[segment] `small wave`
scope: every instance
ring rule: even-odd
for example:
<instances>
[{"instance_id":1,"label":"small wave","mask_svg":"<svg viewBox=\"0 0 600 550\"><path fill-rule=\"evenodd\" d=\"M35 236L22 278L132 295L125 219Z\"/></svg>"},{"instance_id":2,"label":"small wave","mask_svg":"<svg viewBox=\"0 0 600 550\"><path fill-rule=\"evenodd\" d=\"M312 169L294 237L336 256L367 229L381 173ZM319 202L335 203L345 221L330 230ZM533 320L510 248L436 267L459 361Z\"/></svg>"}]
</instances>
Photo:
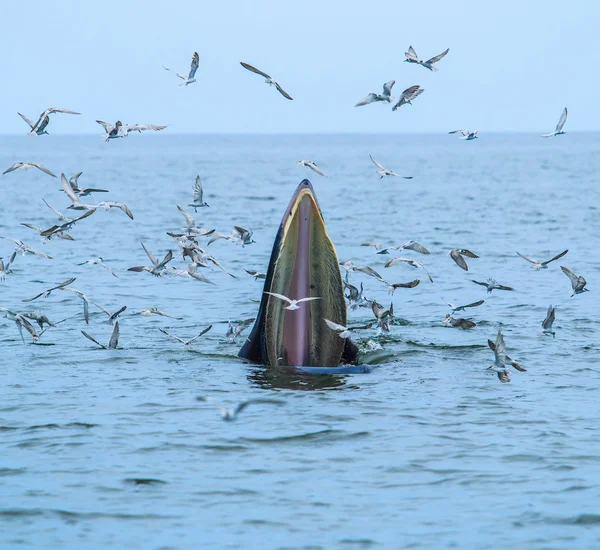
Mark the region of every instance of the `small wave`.
<instances>
[{"instance_id":1,"label":"small wave","mask_svg":"<svg viewBox=\"0 0 600 550\"><path fill-rule=\"evenodd\" d=\"M302 434L285 436L279 436L271 438L254 438L240 437L238 440L255 443L294 443L317 442L321 441L326 442L350 440L371 436L370 432L365 431L361 432L348 433L341 430L329 429Z\"/></svg>"}]
</instances>

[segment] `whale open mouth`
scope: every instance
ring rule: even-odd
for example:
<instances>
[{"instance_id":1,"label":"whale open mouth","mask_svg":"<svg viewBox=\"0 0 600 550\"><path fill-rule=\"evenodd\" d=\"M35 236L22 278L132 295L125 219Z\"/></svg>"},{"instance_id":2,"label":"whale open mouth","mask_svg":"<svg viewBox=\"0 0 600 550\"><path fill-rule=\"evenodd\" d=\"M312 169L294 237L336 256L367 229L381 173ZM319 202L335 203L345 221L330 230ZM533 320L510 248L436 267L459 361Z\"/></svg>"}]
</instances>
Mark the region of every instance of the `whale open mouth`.
<instances>
[{"instance_id":1,"label":"whale open mouth","mask_svg":"<svg viewBox=\"0 0 600 550\"><path fill-rule=\"evenodd\" d=\"M334 246L329 238L312 185L308 180L303 180L296 190L285 212L275 240L265 281L264 292L278 293L293 299L316 297L320 299L300 303L297 310L288 310L284 301L263 293L257 319L250 335L238 354L250 360L273 366L308 366L337 367L341 362L346 342L325 324L325 318L342 325L346 326L346 310L342 279Z\"/></svg>"}]
</instances>

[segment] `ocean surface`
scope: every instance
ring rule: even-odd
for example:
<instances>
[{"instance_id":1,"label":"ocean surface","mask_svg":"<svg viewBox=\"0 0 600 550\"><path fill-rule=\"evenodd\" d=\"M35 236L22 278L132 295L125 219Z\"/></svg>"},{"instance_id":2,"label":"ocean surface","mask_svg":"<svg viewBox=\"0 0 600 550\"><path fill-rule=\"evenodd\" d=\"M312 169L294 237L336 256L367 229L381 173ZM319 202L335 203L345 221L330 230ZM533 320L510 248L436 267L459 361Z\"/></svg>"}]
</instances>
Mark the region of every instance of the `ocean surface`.
<instances>
[{"instance_id":1,"label":"ocean surface","mask_svg":"<svg viewBox=\"0 0 600 550\"><path fill-rule=\"evenodd\" d=\"M107 144L96 136L0 136L0 169L24 160L40 162L56 174L82 172L79 185L111 190L84 200L123 200L135 215L132 222L121 210L98 211L72 228L73 242L55 239L46 244L22 222L48 227L59 221L41 199L63 212L73 213L57 179L35 170L0 176L0 236L18 239L54 257L19 256L0 288L0 306L19 311L39 310L55 323L34 346L26 331L24 345L14 322L0 316L0 548L285 549L587 549L600 547L600 332L598 326L600 254L600 134L573 134L547 139L525 134L482 134L469 143L447 135L157 135L134 135ZM298 182L311 179L339 258L371 266L393 283L421 279L421 285L389 295L384 284L356 272L350 282L364 285L366 296L387 306L393 300L396 320L389 335L370 330L355 334L360 346L380 358L370 373L339 376L284 374L244 362L236 356L247 332L234 343L226 338L227 322L255 317L263 285L243 269L265 271L279 221ZM209 207L197 211L196 224L228 233L235 224L253 230L256 243L243 248L223 239L207 248L236 278L221 271L202 271L214 284L126 271L131 266L150 265L140 242L161 259L170 249L176 256L171 265L186 268L175 242L165 233L185 227L176 205L188 208L196 175L201 174ZM83 319L82 302L74 293L58 291L28 304L21 301L74 276L73 286L112 313L121 307L119 350L101 350L81 334L82 329L106 345L112 332L105 313L91 305L89 325ZM429 257L404 250L399 255L422 261L435 279L432 285L422 270L403 264L384 269L388 258L360 244L372 240L395 246L413 238L431 250ZM486 341L502 329L510 355L528 369L503 385L488 367L494 360ZM485 299L483 306L458 314L477 323L472 331L443 326L447 302L463 304ZM234 422L224 422L220 410L254 398L274 398L285 403L249 405ZM591 292L571 297L571 285L560 264L587 278ZM481 255L461 271L446 253L453 248L467 248ZM515 251L543 261L566 249L570 252L546 270L534 271ZM539 333L549 304L556 304L556 339ZM214 327L188 350L157 329L190 339L210 324ZM492 277L516 290L487 292L470 281ZM379 178L368 156L413 180ZM363 324L373 319L369 308L349 312L352 323ZM329 178L294 164L299 159L313 159ZM100 255L119 277L96 265L77 265ZM151 306L180 319L134 314ZM0 254L6 261L14 249L12 242L0 239Z\"/></svg>"}]
</instances>

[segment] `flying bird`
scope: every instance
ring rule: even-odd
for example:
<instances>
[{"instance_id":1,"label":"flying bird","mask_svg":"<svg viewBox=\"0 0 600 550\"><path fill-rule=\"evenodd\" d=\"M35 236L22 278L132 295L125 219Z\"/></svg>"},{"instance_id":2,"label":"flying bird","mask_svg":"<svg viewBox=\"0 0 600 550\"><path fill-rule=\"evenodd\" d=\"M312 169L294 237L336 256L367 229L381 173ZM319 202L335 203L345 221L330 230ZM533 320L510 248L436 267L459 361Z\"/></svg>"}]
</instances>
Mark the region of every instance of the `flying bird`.
<instances>
[{"instance_id":1,"label":"flying bird","mask_svg":"<svg viewBox=\"0 0 600 550\"><path fill-rule=\"evenodd\" d=\"M56 175L39 163L35 162L17 162L3 172L3 175L12 172L16 170L23 170L27 171L33 168L36 168L49 175L56 178Z\"/></svg>"},{"instance_id":2,"label":"flying bird","mask_svg":"<svg viewBox=\"0 0 600 550\"><path fill-rule=\"evenodd\" d=\"M2 257L0 257L0 280L4 280L6 275L12 273L10 269L10 267L14 261L16 257L17 251L15 250L12 254L7 263L5 264Z\"/></svg>"},{"instance_id":3,"label":"flying bird","mask_svg":"<svg viewBox=\"0 0 600 550\"><path fill-rule=\"evenodd\" d=\"M250 405L263 404L284 405L285 401L280 400L276 399L262 398L255 398L243 402L237 405L233 410L225 407L221 407L221 415L224 421L232 421L236 420L238 415L245 409Z\"/></svg>"},{"instance_id":4,"label":"flying bird","mask_svg":"<svg viewBox=\"0 0 600 550\"><path fill-rule=\"evenodd\" d=\"M571 297L575 295L575 294L579 294L590 290L585 287L587 283L584 277L575 275L572 271L565 267L561 265L561 270L568 276L570 280L572 285L573 293Z\"/></svg>"},{"instance_id":5,"label":"flying bird","mask_svg":"<svg viewBox=\"0 0 600 550\"><path fill-rule=\"evenodd\" d=\"M465 305L461 306L457 306L453 304L449 303L446 304L452 309L452 313L456 313L460 311L464 311L467 308L477 307L482 305L484 302L484 300L479 300L479 301Z\"/></svg>"},{"instance_id":6,"label":"flying bird","mask_svg":"<svg viewBox=\"0 0 600 550\"><path fill-rule=\"evenodd\" d=\"M117 121L114 126L110 123L99 120L95 121L104 128L106 133L104 136L106 142L112 139L127 137L132 132L139 132L151 130L154 131L160 131L166 128L166 125L141 124L123 125L121 121Z\"/></svg>"},{"instance_id":7,"label":"flying bird","mask_svg":"<svg viewBox=\"0 0 600 550\"><path fill-rule=\"evenodd\" d=\"M339 337L343 339L350 337L352 332L358 330L363 330L371 328L373 325L373 323L369 323L363 326L347 327L333 322L327 319L323 319L329 328L337 332Z\"/></svg>"},{"instance_id":8,"label":"flying bird","mask_svg":"<svg viewBox=\"0 0 600 550\"><path fill-rule=\"evenodd\" d=\"M392 108L393 111L397 110L400 107L405 104L411 104L414 99L424 92L424 89L418 85L415 85L410 87L403 91L400 97L396 103Z\"/></svg>"},{"instance_id":9,"label":"flying bird","mask_svg":"<svg viewBox=\"0 0 600 550\"><path fill-rule=\"evenodd\" d=\"M78 180L82 173L83 172L79 172L72 176L68 181L71 188L76 195L80 197L88 196L92 193L104 192L108 192L108 190L101 189L95 188L89 188L81 189L78 184Z\"/></svg>"},{"instance_id":10,"label":"flying bird","mask_svg":"<svg viewBox=\"0 0 600 550\"><path fill-rule=\"evenodd\" d=\"M413 288L419 285L421 280L417 279L407 283L386 283L388 287L390 294L394 294L396 289L399 288Z\"/></svg>"},{"instance_id":11,"label":"flying bird","mask_svg":"<svg viewBox=\"0 0 600 550\"><path fill-rule=\"evenodd\" d=\"M141 266L137 266L129 268L128 271L139 272L145 271L153 275L157 276L161 276L168 262L170 262L173 258L173 254L171 250L168 251L163 260L159 262L157 258L149 251L143 243L141 243L142 247L147 255L151 262L153 267Z\"/></svg>"},{"instance_id":12,"label":"flying bird","mask_svg":"<svg viewBox=\"0 0 600 550\"><path fill-rule=\"evenodd\" d=\"M32 337L34 343L36 343L39 337L33 325L29 321L22 313L18 312L14 312L5 307L0 307L0 311L6 312L4 317L15 322L19 330L20 335L23 343L25 344L22 329L25 328L29 332Z\"/></svg>"},{"instance_id":13,"label":"flying bird","mask_svg":"<svg viewBox=\"0 0 600 550\"><path fill-rule=\"evenodd\" d=\"M195 212L197 212L197 208L204 207L210 207L203 199L203 189L200 176L197 175L195 182L193 194L193 203L187 205L193 207ZM180 209L183 214L185 212Z\"/></svg>"},{"instance_id":14,"label":"flying bird","mask_svg":"<svg viewBox=\"0 0 600 550\"><path fill-rule=\"evenodd\" d=\"M505 355L505 359L510 363L512 367L521 372L525 372L528 370L523 367L516 361L506 354ZM492 340L488 339L487 341L488 345L492 351L496 351L496 344Z\"/></svg>"},{"instance_id":15,"label":"flying bird","mask_svg":"<svg viewBox=\"0 0 600 550\"><path fill-rule=\"evenodd\" d=\"M478 134L478 129L473 132L469 130L464 129L462 130L458 130L450 131L449 134L455 134L459 133L463 135L458 139L468 140L471 140L478 139L477 132Z\"/></svg>"},{"instance_id":16,"label":"flying bird","mask_svg":"<svg viewBox=\"0 0 600 550\"><path fill-rule=\"evenodd\" d=\"M550 304L547 313L546 317L542 323L543 334L552 335L555 339L555 333L552 329L553 322L555 321L555 307Z\"/></svg>"},{"instance_id":17,"label":"flying bird","mask_svg":"<svg viewBox=\"0 0 600 550\"><path fill-rule=\"evenodd\" d=\"M204 329L196 336L188 340L185 340L169 333L165 329L159 328L162 333L175 340L183 344L185 349L187 350L191 349L191 344L206 333L212 329L212 325L210 325Z\"/></svg>"},{"instance_id":18,"label":"flying bird","mask_svg":"<svg viewBox=\"0 0 600 550\"><path fill-rule=\"evenodd\" d=\"M129 209L128 206L121 202L103 201L95 205L88 205L81 202L79 196L76 194L63 173L61 176L63 190L72 202L68 209L83 210L95 210L101 208L108 210L112 208L117 208L123 211L129 218L133 220L133 215Z\"/></svg>"},{"instance_id":19,"label":"flying bird","mask_svg":"<svg viewBox=\"0 0 600 550\"><path fill-rule=\"evenodd\" d=\"M417 242L411 240L401 245L395 246L383 247L380 243L376 242L366 242L361 244L361 246L373 246L376 250L378 254L389 254L389 250L411 250L425 255L429 255L430 253L424 246Z\"/></svg>"},{"instance_id":20,"label":"flying bird","mask_svg":"<svg viewBox=\"0 0 600 550\"><path fill-rule=\"evenodd\" d=\"M315 161L307 160L300 160L295 163L299 166L305 166L309 168L315 172L316 173L324 177L327 177L314 162Z\"/></svg>"},{"instance_id":21,"label":"flying bird","mask_svg":"<svg viewBox=\"0 0 600 550\"><path fill-rule=\"evenodd\" d=\"M270 292L264 292L264 293L275 297L289 304L283 309L293 311L301 308L297 305L300 303L315 300L322 299L319 297L308 297L300 299L293 300L281 294Z\"/></svg>"},{"instance_id":22,"label":"flying bird","mask_svg":"<svg viewBox=\"0 0 600 550\"><path fill-rule=\"evenodd\" d=\"M250 318L236 323L232 323L229 319L228 324L228 328L226 333L226 337L230 339L231 342L235 342L236 338L247 328L255 321L255 318Z\"/></svg>"},{"instance_id":23,"label":"flying bird","mask_svg":"<svg viewBox=\"0 0 600 550\"><path fill-rule=\"evenodd\" d=\"M31 254L32 255L36 255L43 258L49 259L53 259L52 257L42 252L32 248L24 243L22 241L10 238L0 237L1 238L9 240L15 244L17 248L17 251L21 253L21 255Z\"/></svg>"},{"instance_id":24,"label":"flying bird","mask_svg":"<svg viewBox=\"0 0 600 550\"><path fill-rule=\"evenodd\" d=\"M150 309L145 309L135 313L136 315L140 315L144 317L149 317L155 315L171 318L179 320L184 319L182 318L169 315L161 311L156 308L148 308Z\"/></svg>"},{"instance_id":25,"label":"flying bird","mask_svg":"<svg viewBox=\"0 0 600 550\"><path fill-rule=\"evenodd\" d=\"M426 61L419 59L413 47L409 46L408 52L405 52L405 62L416 64L418 64L428 69L433 72L438 71L438 67L434 65L436 63L446 56L450 49L447 49L442 53L431 58Z\"/></svg>"},{"instance_id":26,"label":"flying bird","mask_svg":"<svg viewBox=\"0 0 600 550\"><path fill-rule=\"evenodd\" d=\"M479 285L485 286L487 288L487 292L490 293L495 289L509 291L513 291L514 288L498 284L498 281L492 278L488 278L486 282L481 282L473 280L471 281Z\"/></svg>"},{"instance_id":27,"label":"flying bird","mask_svg":"<svg viewBox=\"0 0 600 550\"><path fill-rule=\"evenodd\" d=\"M251 270L243 269L256 280L261 279L266 279L266 273L262 272L255 271Z\"/></svg>"},{"instance_id":28,"label":"flying bird","mask_svg":"<svg viewBox=\"0 0 600 550\"><path fill-rule=\"evenodd\" d=\"M499 329L497 336L496 342L493 348L495 359L494 364L488 368L497 373L499 380L504 383L507 383L511 381L511 374L506 365L506 348L502 333Z\"/></svg>"},{"instance_id":29,"label":"flying bird","mask_svg":"<svg viewBox=\"0 0 600 550\"><path fill-rule=\"evenodd\" d=\"M45 130L49 123L49 115L45 116L41 123L34 130L34 123L24 115L20 113L16 113L29 125L31 131L27 134L33 136L46 135L50 134Z\"/></svg>"},{"instance_id":30,"label":"flying bird","mask_svg":"<svg viewBox=\"0 0 600 550\"><path fill-rule=\"evenodd\" d=\"M190 70L187 76L183 74L174 71L168 68L163 65L163 68L168 71L172 72L178 77L184 81L180 86L186 86L192 83L196 82L195 75L197 70L199 66L199 56L197 52L195 52L192 57L191 65Z\"/></svg>"},{"instance_id":31,"label":"flying bird","mask_svg":"<svg viewBox=\"0 0 600 550\"><path fill-rule=\"evenodd\" d=\"M76 115L80 115L81 113L73 111L67 109L57 108L48 108L41 113L38 119L35 124L32 124L30 120L22 114L18 113L23 119L29 125L31 129L30 134L32 135L46 133L44 129L47 125L49 121L49 115L55 113L71 114ZM39 129L42 131L38 134Z\"/></svg>"},{"instance_id":32,"label":"flying bird","mask_svg":"<svg viewBox=\"0 0 600 550\"><path fill-rule=\"evenodd\" d=\"M119 278L118 277L114 271L105 263L101 257L90 259L89 260L76 264L80 266L83 265L99 265L103 267L105 269L113 276L117 278Z\"/></svg>"},{"instance_id":33,"label":"flying bird","mask_svg":"<svg viewBox=\"0 0 600 550\"><path fill-rule=\"evenodd\" d=\"M24 302L31 302L36 300L42 297L44 298L49 297L53 290L62 289L73 283L77 278L71 278L55 286L40 293L33 297L26 299L21 300Z\"/></svg>"},{"instance_id":34,"label":"flying bird","mask_svg":"<svg viewBox=\"0 0 600 550\"><path fill-rule=\"evenodd\" d=\"M399 263L406 263L411 266L415 268L422 268L425 272L432 283L434 282L429 272L421 262L407 258L398 257L388 261L385 265L385 268L388 268Z\"/></svg>"},{"instance_id":35,"label":"flying bird","mask_svg":"<svg viewBox=\"0 0 600 550\"><path fill-rule=\"evenodd\" d=\"M117 349L119 336L120 335L119 322L117 321L114 326L114 328L110 339L108 345L101 344L95 339L87 333L81 329L82 334L101 348L107 350L112 350Z\"/></svg>"},{"instance_id":36,"label":"flying bird","mask_svg":"<svg viewBox=\"0 0 600 550\"><path fill-rule=\"evenodd\" d=\"M270 84L268 85L273 86L273 84L282 96L289 100L293 100L293 98L275 81L267 74L261 71L249 64L244 62L239 63L246 69L265 78L265 83Z\"/></svg>"},{"instance_id":37,"label":"flying bird","mask_svg":"<svg viewBox=\"0 0 600 550\"><path fill-rule=\"evenodd\" d=\"M565 107L561 115L558 123L556 127L555 131L552 132L547 134L542 135L541 137L547 138L548 137L553 137L557 135L561 135L566 133L563 131L563 127L566 121L568 113L567 108Z\"/></svg>"},{"instance_id":38,"label":"flying bird","mask_svg":"<svg viewBox=\"0 0 600 550\"><path fill-rule=\"evenodd\" d=\"M401 177L404 179L412 179L412 176L406 177L408 176L402 176L388 169L383 166L378 162L370 155L369 155L371 160L376 166L379 170L376 171L377 174L380 175L380 179L381 179L386 176L392 176Z\"/></svg>"},{"instance_id":39,"label":"flying bird","mask_svg":"<svg viewBox=\"0 0 600 550\"><path fill-rule=\"evenodd\" d=\"M391 92L396 81L392 80L383 85L383 94L370 93L356 104L355 107L363 106L375 102L386 102L390 103L392 101Z\"/></svg>"},{"instance_id":40,"label":"flying bird","mask_svg":"<svg viewBox=\"0 0 600 550\"><path fill-rule=\"evenodd\" d=\"M479 256L467 249L452 249L448 254L461 269L468 271L468 266L463 256L466 256L470 258L479 258Z\"/></svg>"},{"instance_id":41,"label":"flying bird","mask_svg":"<svg viewBox=\"0 0 600 550\"><path fill-rule=\"evenodd\" d=\"M517 253L520 257L533 264L531 268L535 270L547 269L548 264L562 257L568 253L568 249L548 260L541 262L528 257L518 252Z\"/></svg>"}]
</instances>

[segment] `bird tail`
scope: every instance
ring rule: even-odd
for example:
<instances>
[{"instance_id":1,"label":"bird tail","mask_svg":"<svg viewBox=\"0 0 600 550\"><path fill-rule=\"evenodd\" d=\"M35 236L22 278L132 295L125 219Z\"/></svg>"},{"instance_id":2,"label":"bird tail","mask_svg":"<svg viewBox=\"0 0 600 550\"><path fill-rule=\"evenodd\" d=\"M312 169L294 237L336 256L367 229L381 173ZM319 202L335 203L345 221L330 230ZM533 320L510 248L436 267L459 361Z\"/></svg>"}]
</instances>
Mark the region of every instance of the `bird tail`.
<instances>
[{"instance_id":1,"label":"bird tail","mask_svg":"<svg viewBox=\"0 0 600 550\"><path fill-rule=\"evenodd\" d=\"M432 72L436 72L440 70L439 69L436 65L431 65L431 70Z\"/></svg>"}]
</instances>

